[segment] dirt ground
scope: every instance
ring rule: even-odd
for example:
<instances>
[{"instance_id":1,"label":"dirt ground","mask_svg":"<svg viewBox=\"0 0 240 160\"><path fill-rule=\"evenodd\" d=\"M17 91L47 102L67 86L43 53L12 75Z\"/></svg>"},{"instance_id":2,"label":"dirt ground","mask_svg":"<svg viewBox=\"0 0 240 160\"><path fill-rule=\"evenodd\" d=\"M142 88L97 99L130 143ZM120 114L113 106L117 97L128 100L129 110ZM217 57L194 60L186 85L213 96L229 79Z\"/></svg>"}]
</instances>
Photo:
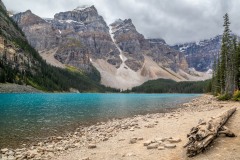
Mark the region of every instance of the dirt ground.
<instances>
[{"instance_id":1,"label":"dirt ground","mask_svg":"<svg viewBox=\"0 0 240 160\"><path fill-rule=\"evenodd\" d=\"M240 111L239 113L240 103L236 102L222 102L216 101L216 99L209 95L205 95L184 105L185 107L178 109L171 113L167 113L162 116L157 114L136 117L139 128L119 131L115 136L108 139L108 140L97 143L95 149L89 149L85 146L61 153L53 158L59 160L82 160L86 159L95 160L187 160L240 160ZM187 140L186 136L189 132L191 128L197 125L199 120L202 119L207 120L218 115L232 107L237 107L237 110L225 125L234 132L238 136L234 138L219 137L212 143L207 151L192 158L188 158L186 155L186 151L183 147ZM164 148L163 150L155 149L148 149L142 144L148 140L160 139L165 137L180 138L182 142L176 143L176 148L168 149L170 148ZM144 140L137 140L137 142L132 144L129 143L133 137L142 139ZM154 123L154 127L145 127L150 126Z\"/></svg>"}]
</instances>

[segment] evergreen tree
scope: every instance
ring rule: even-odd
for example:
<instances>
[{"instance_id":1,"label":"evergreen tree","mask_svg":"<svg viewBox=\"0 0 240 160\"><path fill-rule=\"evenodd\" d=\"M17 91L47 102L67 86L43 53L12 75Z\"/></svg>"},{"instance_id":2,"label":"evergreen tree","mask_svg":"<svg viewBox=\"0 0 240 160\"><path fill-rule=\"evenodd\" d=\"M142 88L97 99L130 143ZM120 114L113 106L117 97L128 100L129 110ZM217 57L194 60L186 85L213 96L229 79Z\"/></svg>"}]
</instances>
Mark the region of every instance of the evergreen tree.
<instances>
[{"instance_id":1,"label":"evergreen tree","mask_svg":"<svg viewBox=\"0 0 240 160\"><path fill-rule=\"evenodd\" d=\"M238 55L237 51L238 53L237 48L238 50L237 41L237 37L235 36L233 37L232 46L232 57L233 55L232 59L232 63L233 75L233 90L237 90L238 88L237 82L238 68L238 57L237 53Z\"/></svg>"},{"instance_id":2,"label":"evergreen tree","mask_svg":"<svg viewBox=\"0 0 240 160\"><path fill-rule=\"evenodd\" d=\"M221 91L221 84L220 75L221 77L220 72L220 61L219 52L215 60L214 59L213 70L212 87L212 92L214 95L218 95Z\"/></svg>"},{"instance_id":3,"label":"evergreen tree","mask_svg":"<svg viewBox=\"0 0 240 160\"><path fill-rule=\"evenodd\" d=\"M232 50L231 32L229 27L230 25L229 17L227 13L224 16L224 31L222 39L221 55L220 64L220 78L221 90L221 94L231 94L233 93L232 84L233 73L232 62L232 54L231 50Z\"/></svg>"},{"instance_id":4,"label":"evergreen tree","mask_svg":"<svg viewBox=\"0 0 240 160\"><path fill-rule=\"evenodd\" d=\"M221 48L220 55L218 58L218 63L213 66L214 72L212 81L213 83L213 88L214 92L213 92L215 95L220 94L224 95L227 97L231 97L233 94L235 90L239 89L240 85L240 45L237 44L237 39L234 35L234 37L231 36L230 23L228 14L226 13L224 16L224 22L223 27L224 25L224 30L222 40L222 44Z\"/></svg>"},{"instance_id":5,"label":"evergreen tree","mask_svg":"<svg viewBox=\"0 0 240 160\"><path fill-rule=\"evenodd\" d=\"M234 89L239 90L240 88L240 42L237 46L235 54L235 82L236 88Z\"/></svg>"}]
</instances>

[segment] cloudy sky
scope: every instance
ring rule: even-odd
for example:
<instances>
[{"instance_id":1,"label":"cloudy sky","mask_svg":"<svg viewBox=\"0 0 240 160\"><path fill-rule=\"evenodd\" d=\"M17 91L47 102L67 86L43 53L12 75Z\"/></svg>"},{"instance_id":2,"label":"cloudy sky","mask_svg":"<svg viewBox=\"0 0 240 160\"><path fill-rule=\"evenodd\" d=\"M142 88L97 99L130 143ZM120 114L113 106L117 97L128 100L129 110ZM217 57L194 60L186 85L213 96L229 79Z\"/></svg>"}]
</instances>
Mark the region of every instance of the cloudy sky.
<instances>
[{"instance_id":1,"label":"cloudy sky","mask_svg":"<svg viewBox=\"0 0 240 160\"><path fill-rule=\"evenodd\" d=\"M124 19L131 18L137 29L141 33L147 38L157 38L162 37L170 44L180 43L201 40L206 38L210 38L216 35L221 34L223 30L222 25L222 17L227 12L229 13L231 22L231 28L234 33L240 35L240 11L239 13L240 0L23 0L2 0L6 6L8 10L14 10L12 11L22 12L29 9L34 13L41 17L53 17L57 12L72 10L78 6L85 5L95 5L99 12L104 18L108 24L109 24L118 18Z\"/></svg>"}]
</instances>

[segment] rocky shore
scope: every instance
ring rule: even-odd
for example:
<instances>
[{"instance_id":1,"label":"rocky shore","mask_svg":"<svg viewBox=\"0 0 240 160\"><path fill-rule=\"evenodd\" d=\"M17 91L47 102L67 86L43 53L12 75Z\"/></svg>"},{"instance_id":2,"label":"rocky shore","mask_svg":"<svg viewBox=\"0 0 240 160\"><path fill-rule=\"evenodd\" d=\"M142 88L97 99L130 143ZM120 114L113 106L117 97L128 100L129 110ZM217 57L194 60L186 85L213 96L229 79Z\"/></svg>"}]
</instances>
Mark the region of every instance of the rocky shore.
<instances>
[{"instance_id":1,"label":"rocky shore","mask_svg":"<svg viewBox=\"0 0 240 160\"><path fill-rule=\"evenodd\" d=\"M8 83L0 83L0 93L38 93L43 92L36 89L31 86L25 85L12 84Z\"/></svg>"},{"instance_id":2,"label":"rocky shore","mask_svg":"<svg viewBox=\"0 0 240 160\"><path fill-rule=\"evenodd\" d=\"M165 160L187 159L184 148L182 147L187 141L186 135L189 133L190 129L198 123L199 119L207 119L218 114L232 106L240 107L240 103L230 102L220 102L210 95L204 95L195 99L188 103L183 104L181 108L177 108L170 113L161 113L142 115L137 115L131 118L120 119L116 119L106 122L100 122L94 125L87 127L78 127L74 133L70 133L64 137L50 137L46 140L35 144L30 147L24 147L17 149L1 149L0 159L4 160L7 159L11 160L26 159L45 160L49 159L68 160L82 160L99 159L103 160L118 159L129 159L133 160L144 159L149 159L153 160L161 159ZM192 159L215 159L227 158L220 155L224 154L230 156L229 159L240 159L240 157L235 150L240 151L240 141L238 137L236 138L228 139L224 138L224 143L217 139L210 150ZM238 110L226 125L238 135L240 135L240 116ZM234 152L231 154L228 152L230 151Z\"/></svg>"}]
</instances>

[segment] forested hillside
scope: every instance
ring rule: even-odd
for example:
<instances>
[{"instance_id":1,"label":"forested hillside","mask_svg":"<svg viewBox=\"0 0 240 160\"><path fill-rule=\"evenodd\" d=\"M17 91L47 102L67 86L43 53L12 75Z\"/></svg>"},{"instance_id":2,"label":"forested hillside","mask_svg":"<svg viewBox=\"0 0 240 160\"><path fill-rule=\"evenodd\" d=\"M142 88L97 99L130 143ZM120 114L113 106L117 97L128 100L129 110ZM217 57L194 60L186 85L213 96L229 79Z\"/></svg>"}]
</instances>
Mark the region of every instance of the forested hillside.
<instances>
[{"instance_id":1,"label":"forested hillside","mask_svg":"<svg viewBox=\"0 0 240 160\"><path fill-rule=\"evenodd\" d=\"M172 80L164 79L157 79L159 80L154 80L146 82L140 86L136 87L135 87L131 90L132 92L141 93L206 93L211 91L211 80L202 81L196 82L176 82Z\"/></svg>"}]
</instances>

